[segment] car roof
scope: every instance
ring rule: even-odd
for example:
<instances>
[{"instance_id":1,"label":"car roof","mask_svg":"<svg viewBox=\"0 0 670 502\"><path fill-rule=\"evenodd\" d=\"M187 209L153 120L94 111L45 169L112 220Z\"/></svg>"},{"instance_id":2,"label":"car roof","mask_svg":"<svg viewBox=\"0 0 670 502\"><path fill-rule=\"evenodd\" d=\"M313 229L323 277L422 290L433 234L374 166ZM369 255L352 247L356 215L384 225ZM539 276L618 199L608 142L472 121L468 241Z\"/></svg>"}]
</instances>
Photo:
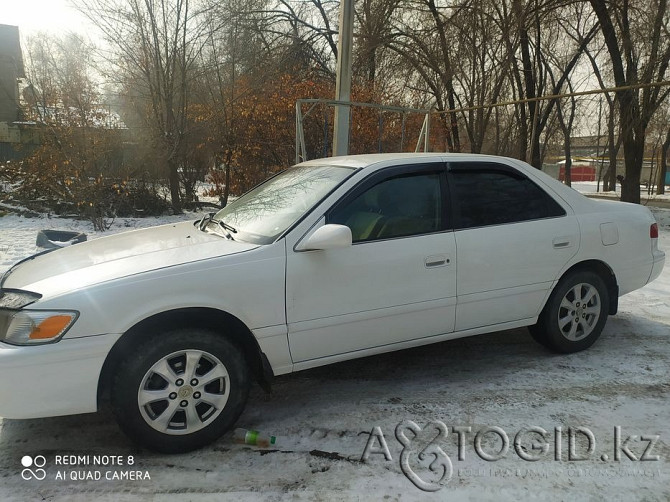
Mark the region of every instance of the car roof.
<instances>
[{"instance_id":1,"label":"car roof","mask_svg":"<svg viewBox=\"0 0 670 502\"><path fill-rule=\"evenodd\" d=\"M420 152L416 153L386 153L364 154L330 157L315 159L304 162L298 165L311 166L324 165L348 167L359 169L368 168L380 163L391 164L394 162L408 162L417 163L423 160L435 161L439 159L447 159L451 157L462 159L476 159L501 160L505 159L504 157L481 154L463 153L429 152Z\"/></svg>"}]
</instances>

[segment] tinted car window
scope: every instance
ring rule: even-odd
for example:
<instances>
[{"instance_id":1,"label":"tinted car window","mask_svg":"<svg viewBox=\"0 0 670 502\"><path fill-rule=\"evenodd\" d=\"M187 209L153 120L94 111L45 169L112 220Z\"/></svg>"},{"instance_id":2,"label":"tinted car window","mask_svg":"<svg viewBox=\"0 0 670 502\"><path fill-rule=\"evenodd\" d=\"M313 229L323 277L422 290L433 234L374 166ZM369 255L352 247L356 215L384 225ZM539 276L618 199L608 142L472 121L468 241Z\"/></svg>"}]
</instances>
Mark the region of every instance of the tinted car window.
<instances>
[{"instance_id":1,"label":"tinted car window","mask_svg":"<svg viewBox=\"0 0 670 502\"><path fill-rule=\"evenodd\" d=\"M352 231L353 242L360 242L422 234L442 230L442 209L440 183L440 175L436 173L423 174L398 176L382 181L335 209L329 217L329 222L348 226Z\"/></svg>"},{"instance_id":2,"label":"tinted car window","mask_svg":"<svg viewBox=\"0 0 670 502\"><path fill-rule=\"evenodd\" d=\"M502 224L561 216L566 214L562 207L533 182L521 174L493 168L474 168L455 169L451 172L450 183L458 215L455 228L468 228Z\"/></svg>"}]
</instances>

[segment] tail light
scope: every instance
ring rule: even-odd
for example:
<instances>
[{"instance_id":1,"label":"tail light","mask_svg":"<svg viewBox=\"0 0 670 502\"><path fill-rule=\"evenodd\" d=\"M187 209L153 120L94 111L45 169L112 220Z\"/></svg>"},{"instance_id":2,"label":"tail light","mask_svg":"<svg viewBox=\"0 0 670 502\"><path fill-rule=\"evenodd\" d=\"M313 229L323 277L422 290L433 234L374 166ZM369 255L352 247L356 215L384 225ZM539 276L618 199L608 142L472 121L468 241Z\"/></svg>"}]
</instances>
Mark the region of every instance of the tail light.
<instances>
[{"instance_id":1,"label":"tail light","mask_svg":"<svg viewBox=\"0 0 670 502\"><path fill-rule=\"evenodd\" d=\"M658 225L657 223L653 223L650 227L650 238L653 239L657 239L658 237Z\"/></svg>"}]
</instances>

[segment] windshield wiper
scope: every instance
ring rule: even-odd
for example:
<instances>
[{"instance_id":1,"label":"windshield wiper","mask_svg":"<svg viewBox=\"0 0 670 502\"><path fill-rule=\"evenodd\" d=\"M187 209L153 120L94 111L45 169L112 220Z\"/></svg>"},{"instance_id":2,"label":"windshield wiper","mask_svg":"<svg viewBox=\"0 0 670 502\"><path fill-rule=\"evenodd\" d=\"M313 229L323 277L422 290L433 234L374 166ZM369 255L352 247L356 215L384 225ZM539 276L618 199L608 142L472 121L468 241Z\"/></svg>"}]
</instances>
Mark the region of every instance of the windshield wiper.
<instances>
[{"instance_id":1,"label":"windshield wiper","mask_svg":"<svg viewBox=\"0 0 670 502\"><path fill-rule=\"evenodd\" d=\"M202 231L204 231L207 225L212 221L215 214L216 213L210 212L207 216L203 216L202 220L196 221L198 229Z\"/></svg>"},{"instance_id":2,"label":"windshield wiper","mask_svg":"<svg viewBox=\"0 0 670 502\"><path fill-rule=\"evenodd\" d=\"M207 231L207 228L210 223L216 223L223 232L225 237L231 240L235 240L232 233L237 233L237 229L232 226L227 224L221 220L214 219L215 213L210 213L206 216L205 216L200 220L196 222L199 230L203 231Z\"/></svg>"},{"instance_id":3,"label":"windshield wiper","mask_svg":"<svg viewBox=\"0 0 670 502\"><path fill-rule=\"evenodd\" d=\"M232 234L233 233L237 233L237 229L225 223L221 220L216 220L218 219L211 218L211 222L218 224L219 228L222 229L225 234L226 237L231 240L235 240Z\"/></svg>"},{"instance_id":4,"label":"windshield wiper","mask_svg":"<svg viewBox=\"0 0 670 502\"><path fill-rule=\"evenodd\" d=\"M236 228L228 224L221 220L212 219L212 221L216 222L217 223L226 230L227 230L233 233L237 233L238 232Z\"/></svg>"}]
</instances>

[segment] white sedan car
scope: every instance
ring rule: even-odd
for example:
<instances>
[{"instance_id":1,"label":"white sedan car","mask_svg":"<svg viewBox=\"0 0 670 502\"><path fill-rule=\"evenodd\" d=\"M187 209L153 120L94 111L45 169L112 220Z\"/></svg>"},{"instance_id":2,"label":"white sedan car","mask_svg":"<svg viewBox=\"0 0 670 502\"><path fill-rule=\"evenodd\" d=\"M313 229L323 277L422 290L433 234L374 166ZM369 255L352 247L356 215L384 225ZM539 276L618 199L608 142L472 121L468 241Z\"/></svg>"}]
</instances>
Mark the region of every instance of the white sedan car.
<instances>
[{"instance_id":1,"label":"white sedan car","mask_svg":"<svg viewBox=\"0 0 670 502\"><path fill-rule=\"evenodd\" d=\"M657 278L666 258L657 246L658 228L650 212L640 205L590 200L522 162L508 158L463 154L384 154L322 159L300 164L269 179L217 213L193 223L173 224L111 236L28 258L12 267L1 280L0 304L0 416L17 419L94 412L107 396L121 428L136 442L160 452L183 452L209 444L232 426L244 408L252 379L267 388L271 377L326 364L414 346L527 325L535 339L552 350L565 353L586 349L597 340L609 315L617 313L617 298Z\"/></svg>"}]
</instances>

